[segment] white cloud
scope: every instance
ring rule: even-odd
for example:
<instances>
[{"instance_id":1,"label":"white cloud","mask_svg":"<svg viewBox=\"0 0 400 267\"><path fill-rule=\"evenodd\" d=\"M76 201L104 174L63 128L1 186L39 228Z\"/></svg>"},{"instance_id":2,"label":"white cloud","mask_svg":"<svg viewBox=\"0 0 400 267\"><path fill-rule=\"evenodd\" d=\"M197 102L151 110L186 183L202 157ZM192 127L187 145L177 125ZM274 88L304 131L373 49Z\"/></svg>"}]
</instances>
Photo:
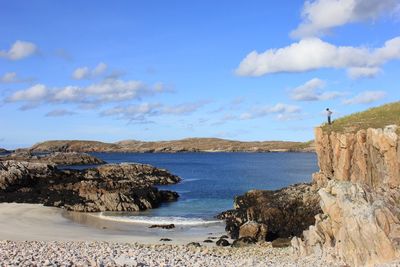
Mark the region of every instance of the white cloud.
<instances>
[{"instance_id":1,"label":"white cloud","mask_svg":"<svg viewBox=\"0 0 400 267\"><path fill-rule=\"evenodd\" d=\"M49 117L57 117L70 116L76 114L75 112L70 111L62 109L55 109L57 110L53 110L45 114L47 115L44 116Z\"/></svg>"},{"instance_id":2,"label":"white cloud","mask_svg":"<svg viewBox=\"0 0 400 267\"><path fill-rule=\"evenodd\" d=\"M96 76L96 75L100 75L104 73L107 69L108 65L102 62L101 62L93 69L92 73Z\"/></svg>"},{"instance_id":3,"label":"white cloud","mask_svg":"<svg viewBox=\"0 0 400 267\"><path fill-rule=\"evenodd\" d=\"M378 67L354 67L347 69L347 75L353 79L364 78L371 78L376 76L383 71Z\"/></svg>"},{"instance_id":4,"label":"white cloud","mask_svg":"<svg viewBox=\"0 0 400 267\"><path fill-rule=\"evenodd\" d=\"M130 80L127 81L115 79L107 79L84 87L76 86L67 86L59 88L48 88L44 85L38 84L26 89L17 91L7 98L6 97L6 102L34 102L34 104L43 103L73 103L89 105L90 104L96 104L128 101L134 99L139 99L142 97L156 94L164 92L153 86L150 86L140 81Z\"/></svg>"},{"instance_id":5,"label":"white cloud","mask_svg":"<svg viewBox=\"0 0 400 267\"><path fill-rule=\"evenodd\" d=\"M22 78L18 76L16 72L8 72L0 76L0 83L18 83L31 82L35 79L31 78Z\"/></svg>"},{"instance_id":6,"label":"white cloud","mask_svg":"<svg viewBox=\"0 0 400 267\"><path fill-rule=\"evenodd\" d=\"M186 115L197 111L207 103L206 101L200 101L198 102L185 103L171 106L166 106L159 103L144 103L137 105L133 105L122 107L120 106L105 110L101 112L101 116L112 116L131 121L148 121L149 117L169 115L173 115L175 116L182 115Z\"/></svg>"},{"instance_id":7,"label":"white cloud","mask_svg":"<svg viewBox=\"0 0 400 267\"><path fill-rule=\"evenodd\" d=\"M208 101L200 101L198 102L186 103L173 106L165 107L162 109L162 113L167 114L177 115L188 114L192 113L196 111L208 103Z\"/></svg>"},{"instance_id":8,"label":"white cloud","mask_svg":"<svg viewBox=\"0 0 400 267\"><path fill-rule=\"evenodd\" d=\"M80 80L84 79L88 79L96 77L102 75L107 69L107 64L100 62L99 64L92 69L86 66L75 69L72 74L73 79Z\"/></svg>"},{"instance_id":9,"label":"white cloud","mask_svg":"<svg viewBox=\"0 0 400 267\"><path fill-rule=\"evenodd\" d=\"M75 69L72 75L73 78L77 80L79 80L87 78L90 76L90 72L88 67L82 67Z\"/></svg>"},{"instance_id":10,"label":"white cloud","mask_svg":"<svg viewBox=\"0 0 400 267\"><path fill-rule=\"evenodd\" d=\"M25 90L21 90L14 93L9 97L6 100L10 102L16 102L21 101L37 103L42 101L46 99L48 95L49 91L44 84L37 84Z\"/></svg>"},{"instance_id":11,"label":"white cloud","mask_svg":"<svg viewBox=\"0 0 400 267\"><path fill-rule=\"evenodd\" d=\"M248 120L267 116L273 114L275 114L277 119L281 120L285 120L296 117L301 113L301 108L297 106L281 103L277 103L276 105L272 106L268 106L257 108L251 111L243 113L238 117L241 120Z\"/></svg>"},{"instance_id":12,"label":"white cloud","mask_svg":"<svg viewBox=\"0 0 400 267\"><path fill-rule=\"evenodd\" d=\"M10 60L19 60L30 56L37 52L37 47L34 43L23 41L17 40L10 48L8 51L4 50L0 50L0 57L6 58Z\"/></svg>"},{"instance_id":13,"label":"white cloud","mask_svg":"<svg viewBox=\"0 0 400 267\"><path fill-rule=\"evenodd\" d=\"M259 76L267 74L282 72L302 72L314 70L322 68L342 68L349 69L360 68L378 68L389 60L400 59L400 36L386 41L384 46L380 48L370 49L364 47L336 46L316 38L308 38L279 49L269 49L262 53L254 51L248 54L242 61L236 70L236 74L242 76Z\"/></svg>"},{"instance_id":14,"label":"white cloud","mask_svg":"<svg viewBox=\"0 0 400 267\"><path fill-rule=\"evenodd\" d=\"M1 78L0 76L0 83L13 83L18 82L17 74L14 72L9 72L5 73Z\"/></svg>"},{"instance_id":15,"label":"white cloud","mask_svg":"<svg viewBox=\"0 0 400 267\"><path fill-rule=\"evenodd\" d=\"M382 99L386 96L386 92L382 91L366 91L359 94L352 98L344 100L343 103L347 105L358 104L368 104Z\"/></svg>"},{"instance_id":16,"label":"white cloud","mask_svg":"<svg viewBox=\"0 0 400 267\"><path fill-rule=\"evenodd\" d=\"M315 0L305 2L302 12L303 21L298 27L298 28L291 32L291 36L295 38L299 38L319 36L326 34L331 29L349 23L376 19L383 14L389 14L399 7L399 0Z\"/></svg>"},{"instance_id":17,"label":"white cloud","mask_svg":"<svg viewBox=\"0 0 400 267\"><path fill-rule=\"evenodd\" d=\"M322 90L325 86L326 85L325 81L322 80L317 78L313 78L305 83L305 84L299 86L295 88L291 91L291 98L298 101L318 101L334 99L343 95L343 93L334 91L327 91L323 92Z\"/></svg>"}]
</instances>

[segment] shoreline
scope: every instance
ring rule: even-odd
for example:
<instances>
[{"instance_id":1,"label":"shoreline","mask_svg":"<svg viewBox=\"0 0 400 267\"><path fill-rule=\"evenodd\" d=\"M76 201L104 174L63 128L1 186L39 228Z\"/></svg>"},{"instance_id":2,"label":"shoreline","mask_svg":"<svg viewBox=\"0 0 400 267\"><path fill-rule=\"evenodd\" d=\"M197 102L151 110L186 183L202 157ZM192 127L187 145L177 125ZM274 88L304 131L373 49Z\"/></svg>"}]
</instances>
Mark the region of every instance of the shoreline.
<instances>
[{"instance_id":1,"label":"shoreline","mask_svg":"<svg viewBox=\"0 0 400 267\"><path fill-rule=\"evenodd\" d=\"M163 232L162 236L171 236L172 241L163 243L159 241L160 235L156 233L152 235L148 232L139 231L149 228L137 228L128 234L121 229L121 225L103 229L104 225L111 222L98 219L94 216L80 216L80 222L66 218L62 210L54 207L45 207L39 204L0 203L0 262L6 266L128 266L253 266L342 266L339 261L329 261L313 256L295 257L290 247L282 248L273 248L269 242L262 242L246 247L235 248L231 247L218 247L213 243L202 243L205 237L210 236L208 231L194 231L189 235L183 231L157 230ZM188 244L192 241L201 243L200 247ZM213 236L217 236L214 231Z\"/></svg>"},{"instance_id":2,"label":"shoreline","mask_svg":"<svg viewBox=\"0 0 400 267\"><path fill-rule=\"evenodd\" d=\"M198 242L204 245L213 245L215 244L202 242L210 237L218 237L225 235L224 224L192 226L177 226L173 229L168 229L149 228L149 224L131 223L102 219L95 214L76 212L70 212L59 208L51 207L46 207L40 204L0 203L0 240L27 241L95 241L118 242L135 242L143 244L161 244L165 243L177 245L187 244L191 242ZM159 240L162 238L168 238L173 241L163 242Z\"/></svg>"}]
</instances>

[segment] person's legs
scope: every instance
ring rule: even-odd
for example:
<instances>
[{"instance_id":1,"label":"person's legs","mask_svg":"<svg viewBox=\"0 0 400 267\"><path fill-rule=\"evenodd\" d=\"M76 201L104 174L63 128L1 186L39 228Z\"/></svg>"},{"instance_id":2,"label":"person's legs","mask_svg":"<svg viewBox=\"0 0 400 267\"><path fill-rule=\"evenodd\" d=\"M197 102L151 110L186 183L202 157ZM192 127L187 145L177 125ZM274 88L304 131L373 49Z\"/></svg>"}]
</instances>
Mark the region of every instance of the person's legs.
<instances>
[{"instance_id":1,"label":"person's legs","mask_svg":"<svg viewBox=\"0 0 400 267\"><path fill-rule=\"evenodd\" d=\"M331 124L331 116L328 116L328 124Z\"/></svg>"}]
</instances>

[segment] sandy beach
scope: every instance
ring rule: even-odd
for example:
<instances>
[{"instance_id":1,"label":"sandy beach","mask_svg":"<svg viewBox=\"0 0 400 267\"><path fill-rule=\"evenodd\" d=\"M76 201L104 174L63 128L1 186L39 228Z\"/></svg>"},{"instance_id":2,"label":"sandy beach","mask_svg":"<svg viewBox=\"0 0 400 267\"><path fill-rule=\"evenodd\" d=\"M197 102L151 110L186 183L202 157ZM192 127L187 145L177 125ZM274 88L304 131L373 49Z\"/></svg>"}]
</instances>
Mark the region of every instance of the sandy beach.
<instances>
[{"instance_id":1,"label":"sandy beach","mask_svg":"<svg viewBox=\"0 0 400 267\"><path fill-rule=\"evenodd\" d=\"M243 248L217 247L212 243L202 243L209 237L218 237L225 233L222 225L203 227L197 229L192 227L178 227L174 230L150 229L145 225L117 223L100 219L94 216L80 213L66 213L61 209L32 204L0 203L0 253L0 262L6 266L27 266L31 265L46 266L208 266L322 266L327 264L313 257L294 259L290 248L272 248L269 242ZM201 242L201 248L187 244L191 242ZM160 242L160 238L171 238L171 242Z\"/></svg>"},{"instance_id":2,"label":"sandy beach","mask_svg":"<svg viewBox=\"0 0 400 267\"><path fill-rule=\"evenodd\" d=\"M201 242L211 237L218 237L225 234L223 223L215 225L195 227L178 226L174 229L169 230L163 229L149 229L149 224L144 224L117 222L103 219L89 213L68 212L58 208L48 207L38 204L0 203L0 240L29 241L98 241L121 242L138 242L142 244L159 244L161 238L167 238L171 239L170 243L177 244L186 244L192 242Z\"/></svg>"}]
</instances>

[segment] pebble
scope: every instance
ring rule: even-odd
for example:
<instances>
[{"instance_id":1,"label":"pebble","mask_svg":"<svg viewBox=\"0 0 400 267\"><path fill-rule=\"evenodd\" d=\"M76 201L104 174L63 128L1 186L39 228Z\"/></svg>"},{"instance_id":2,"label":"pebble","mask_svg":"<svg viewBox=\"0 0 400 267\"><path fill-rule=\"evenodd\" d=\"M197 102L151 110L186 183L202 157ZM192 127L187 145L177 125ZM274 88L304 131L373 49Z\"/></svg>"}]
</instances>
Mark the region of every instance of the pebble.
<instances>
[{"instance_id":1,"label":"pebble","mask_svg":"<svg viewBox=\"0 0 400 267\"><path fill-rule=\"evenodd\" d=\"M320 258L313 256L298 258L292 254L291 248L274 248L270 246L256 245L242 248L220 247L197 247L193 246L164 244L154 245L147 245L134 243L90 242L67 241L55 241L51 242L43 241L31 241L27 242L11 241L0 241L0 266L16 266L20 265L27 266L179 266L197 266L201 267L212 266L323 266L343 266L343 263L337 263L327 262Z\"/></svg>"}]
</instances>

